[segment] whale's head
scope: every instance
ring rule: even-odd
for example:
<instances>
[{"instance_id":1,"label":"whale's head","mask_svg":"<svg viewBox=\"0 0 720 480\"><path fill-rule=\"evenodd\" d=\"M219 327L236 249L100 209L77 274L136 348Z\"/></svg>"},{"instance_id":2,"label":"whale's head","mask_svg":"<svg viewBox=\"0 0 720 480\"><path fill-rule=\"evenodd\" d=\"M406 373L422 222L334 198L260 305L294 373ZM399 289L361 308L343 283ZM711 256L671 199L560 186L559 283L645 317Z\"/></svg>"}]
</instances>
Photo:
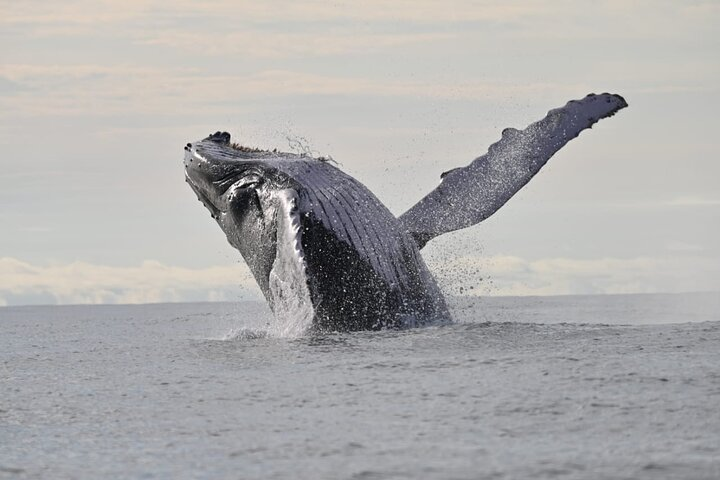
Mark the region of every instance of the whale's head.
<instances>
[{"instance_id":1,"label":"whale's head","mask_svg":"<svg viewBox=\"0 0 720 480\"><path fill-rule=\"evenodd\" d=\"M186 181L225 233L230 244L241 252L263 293L268 297L270 293L270 275L277 256L278 229L286 227L285 217L290 215L296 201L290 193L297 191L298 186L292 178L275 167L272 160L278 155L271 152L252 149L232 144L228 132L217 132L198 142L186 144L184 161Z\"/></svg>"}]
</instances>

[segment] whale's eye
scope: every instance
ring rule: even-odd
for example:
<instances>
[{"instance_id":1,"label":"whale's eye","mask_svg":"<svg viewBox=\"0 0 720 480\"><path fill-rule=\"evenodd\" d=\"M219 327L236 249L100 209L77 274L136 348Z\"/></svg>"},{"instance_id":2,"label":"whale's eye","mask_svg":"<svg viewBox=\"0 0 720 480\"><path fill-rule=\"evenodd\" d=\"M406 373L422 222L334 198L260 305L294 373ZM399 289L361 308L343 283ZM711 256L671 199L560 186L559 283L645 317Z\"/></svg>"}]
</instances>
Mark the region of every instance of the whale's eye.
<instances>
[{"instance_id":1,"label":"whale's eye","mask_svg":"<svg viewBox=\"0 0 720 480\"><path fill-rule=\"evenodd\" d=\"M244 173L232 172L213 182L219 192L226 192L229 190L233 190L249 188L256 188L264 182L263 178L255 172L250 173L246 172Z\"/></svg>"},{"instance_id":2,"label":"whale's eye","mask_svg":"<svg viewBox=\"0 0 720 480\"><path fill-rule=\"evenodd\" d=\"M262 183L262 179L259 175L255 174L251 174L241 177L235 184L236 188L256 188Z\"/></svg>"}]
</instances>

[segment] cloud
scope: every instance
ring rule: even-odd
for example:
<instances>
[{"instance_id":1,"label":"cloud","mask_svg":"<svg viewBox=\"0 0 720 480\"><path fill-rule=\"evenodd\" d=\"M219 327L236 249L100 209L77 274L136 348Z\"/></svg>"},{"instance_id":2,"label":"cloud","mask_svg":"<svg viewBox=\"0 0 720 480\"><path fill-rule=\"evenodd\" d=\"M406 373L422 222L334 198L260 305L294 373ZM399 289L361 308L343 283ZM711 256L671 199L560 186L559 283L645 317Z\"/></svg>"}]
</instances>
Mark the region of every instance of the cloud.
<instances>
[{"instance_id":1,"label":"cloud","mask_svg":"<svg viewBox=\"0 0 720 480\"><path fill-rule=\"evenodd\" d=\"M45 65L8 64L0 66L0 75L24 87L14 95L0 99L0 105L7 112L14 112L18 115L86 114L101 111L105 114L120 113L167 113L186 114L193 106L205 113L236 112L238 100L268 97L315 95L331 95L462 99L523 98L567 90L583 91L585 87L563 83L489 81L452 82L410 81L396 79L377 80L369 78L325 75L286 70L267 70L241 75L216 75L190 68L174 68L170 69L121 65L110 66L94 65Z\"/></svg>"},{"instance_id":2,"label":"cloud","mask_svg":"<svg viewBox=\"0 0 720 480\"><path fill-rule=\"evenodd\" d=\"M42 266L34 265L9 257L0 258L0 303L10 304L23 303L47 303L47 298L55 304L143 303L208 300L239 300L243 298L260 298L261 294L247 268L240 264L193 269L181 267L167 266L155 261L146 261L138 266L120 267L77 262Z\"/></svg>"},{"instance_id":3,"label":"cloud","mask_svg":"<svg viewBox=\"0 0 720 480\"><path fill-rule=\"evenodd\" d=\"M631 45L647 45L626 40L636 35L663 39L675 35L701 39L720 10L708 2L634 2L606 1L595 13L568 1L539 6L525 2L427 1L361 2L287 1L259 2L222 0L210 3L186 1L174 2L171 10L164 2L132 0L112 3L78 0L66 2L19 2L0 17L0 26L11 42L27 46L9 53L10 61L43 61L36 43L22 41L25 35L47 35L45 49L54 49L53 36L76 35L80 38L63 45L49 60L57 65L0 64L0 110L17 115L145 113L184 115L192 105L207 114L238 112L232 101L265 96L302 95L363 95L461 99L511 98L518 103L559 90L577 92L590 91L584 76L571 71L548 75L529 62L525 76L498 69L498 54L507 57L509 66L542 47L550 59L563 53L550 43L573 45L582 39L593 38L608 52L619 47L604 47L605 40L617 41L620 36ZM632 54L643 58L642 66L630 69L634 57L611 55L587 63L599 72L612 71L617 82L644 92L717 91L716 82L698 80L716 76L715 64L700 54L711 41L699 42L694 54L677 57L671 70L665 58L660 61L639 51ZM462 69L451 70L444 79L423 75L424 68L406 64L407 73L377 79L382 73L397 70L377 61L377 69L366 69L355 75L327 55L340 56L351 65L358 54L414 58L413 62L435 62L463 51L469 65L488 63L487 68L460 77ZM483 28L482 22L503 22L503 28ZM346 77L316 73L347 71ZM454 63L450 61L437 65L437 72ZM577 49L593 51L587 44L579 43ZM640 15L645 21L639 26L633 19ZM201 63L205 68L184 68ZM559 79L550 85L544 78ZM98 56L99 51L113 54Z\"/></svg>"},{"instance_id":4,"label":"cloud","mask_svg":"<svg viewBox=\"0 0 720 480\"><path fill-rule=\"evenodd\" d=\"M227 32L256 32L255 41L268 44L276 32L280 45L289 37L281 31L303 28L308 32L341 40L362 33L361 29L371 24L393 28L422 28L430 32L455 31L466 25L469 33L480 31L489 24L501 24L509 26L507 38L531 40L538 38L566 41L587 38L663 39L674 38L701 25L708 31L713 31L720 9L716 2L642 0L634 2L607 0L593 10L569 0L541 4L521 1L453 0L441 3L430 0L369 0L364 2L311 0L301 2L278 0L264 2L221 0L211 2L175 1L169 9L166 2L158 0L128 0L121 2L95 2L87 0L72 0L65 2L17 2L0 17L0 26L4 30L37 37L98 35L131 38L147 38L147 31L153 31L155 39L175 40L175 45L194 49L193 45L183 40L191 36L175 35L178 31L203 33L202 41L226 38ZM358 45L347 44L355 51L363 42L360 34ZM344 27L329 31L328 24ZM272 48L273 53L282 52L280 48ZM589 27L603 24L603 29ZM642 24L634 20L643 17ZM285 56L293 54L292 47ZM323 48L316 53L325 54Z\"/></svg>"},{"instance_id":5,"label":"cloud","mask_svg":"<svg viewBox=\"0 0 720 480\"><path fill-rule=\"evenodd\" d=\"M689 252L701 252L705 249L702 246L694 243L681 242L675 241L670 241L665 244L665 248L669 251L674 252L682 252L680 253Z\"/></svg>"},{"instance_id":6,"label":"cloud","mask_svg":"<svg viewBox=\"0 0 720 480\"><path fill-rule=\"evenodd\" d=\"M473 257L467 256L440 264L429 261L431 268L449 293L481 294L486 295L551 295L679 292L720 290L720 263L717 259L701 257L679 257L657 258L653 257L588 259L552 258L529 260L513 256Z\"/></svg>"},{"instance_id":7,"label":"cloud","mask_svg":"<svg viewBox=\"0 0 720 480\"><path fill-rule=\"evenodd\" d=\"M290 0L267 2L255 2L251 1L237 2L229 0L213 4L212 9L223 15L238 13L258 22L279 21L312 22L348 19L363 21L398 21L418 23L452 22L490 20L495 21L513 19L542 11L542 7L529 5L525 2L485 2L455 0L439 3L432 0L397 0L390 2L379 0L370 0L363 2L346 1L328 2L321 0L315 0L296 2ZM207 7L192 1L182 2L181 10L196 13L209 13Z\"/></svg>"},{"instance_id":8,"label":"cloud","mask_svg":"<svg viewBox=\"0 0 720 480\"><path fill-rule=\"evenodd\" d=\"M454 0L440 4L431 0L398 0L391 2L379 0L369 0L364 2L311 0L300 2L288 0L276 0L267 2L222 0L210 2L199 2L187 0L173 2L172 9L168 9L167 3L159 0L129 0L119 3L98 2L86 0L72 0L65 2L39 3L30 1L19 3L6 11L0 19L0 25L30 28L33 34L58 33L71 35L75 31L85 31L90 28L101 30L117 24L136 25L147 28L147 23L140 20L156 17L164 19L153 26L176 26L175 22L190 18L227 19L231 24L240 25L259 23L313 23L348 20L363 22L376 21L387 21L415 23L486 21L500 21L514 19L544 12L548 7L533 6L523 2L483 2Z\"/></svg>"},{"instance_id":9,"label":"cloud","mask_svg":"<svg viewBox=\"0 0 720 480\"><path fill-rule=\"evenodd\" d=\"M627 259L613 258L587 259L555 258L528 260L513 256L463 257L447 262L428 262L448 294L514 295L613 294L720 290L720 261L701 257L679 258L655 258L643 257ZM6 257L0 259L0 305L30 303L82 304L236 300L263 298L246 266L240 264L190 269L164 265L155 261L146 261L138 266L117 267L79 262L39 266Z\"/></svg>"},{"instance_id":10,"label":"cloud","mask_svg":"<svg viewBox=\"0 0 720 480\"><path fill-rule=\"evenodd\" d=\"M173 32L152 32L139 41L141 44L176 48L191 53L208 55L231 56L241 55L247 57L276 58L304 56L337 55L359 53L374 53L398 46L438 42L456 37L456 34L441 32L417 33L364 33L343 31L339 32L317 32L297 33L242 30L235 32L216 33L179 31Z\"/></svg>"},{"instance_id":11,"label":"cloud","mask_svg":"<svg viewBox=\"0 0 720 480\"><path fill-rule=\"evenodd\" d=\"M2 76L0 76L0 96L5 95L13 94L19 91L22 91L22 86L17 83Z\"/></svg>"},{"instance_id":12,"label":"cloud","mask_svg":"<svg viewBox=\"0 0 720 480\"><path fill-rule=\"evenodd\" d=\"M667 206L690 207L720 206L720 199L714 198L710 198L702 197L694 195L695 196L683 196L677 197L663 204Z\"/></svg>"},{"instance_id":13,"label":"cloud","mask_svg":"<svg viewBox=\"0 0 720 480\"><path fill-rule=\"evenodd\" d=\"M626 209L637 208L642 209L660 209L667 210L669 206L682 209L687 208L689 209L694 208L715 207L720 206L720 199L712 197L712 195L693 194L691 195L681 195L670 198L663 198L658 195L659 198L647 199L631 202L621 202L609 201L603 205L610 208ZM589 205L584 205L583 208L589 208Z\"/></svg>"},{"instance_id":14,"label":"cloud","mask_svg":"<svg viewBox=\"0 0 720 480\"><path fill-rule=\"evenodd\" d=\"M441 4L427 0L383 2L374 0L363 2L286 1L254 2L217 1L206 4L202 2L174 2L171 10L161 1L129 1L111 4L76 0L39 6L30 2L17 5L0 18L0 27L18 37L38 37L48 39L60 37L92 38L96 41L122 38L127 48L154 46L169 47L177 52L238 58L267 58L271 59L386 52L398 47L433 43L458 37L458 29L448 28L448 24L484 21L506 21L538 12L543 9L523 5L485 4L480 9L475 2L457 1Z\"/></svg>"}]
</instances>

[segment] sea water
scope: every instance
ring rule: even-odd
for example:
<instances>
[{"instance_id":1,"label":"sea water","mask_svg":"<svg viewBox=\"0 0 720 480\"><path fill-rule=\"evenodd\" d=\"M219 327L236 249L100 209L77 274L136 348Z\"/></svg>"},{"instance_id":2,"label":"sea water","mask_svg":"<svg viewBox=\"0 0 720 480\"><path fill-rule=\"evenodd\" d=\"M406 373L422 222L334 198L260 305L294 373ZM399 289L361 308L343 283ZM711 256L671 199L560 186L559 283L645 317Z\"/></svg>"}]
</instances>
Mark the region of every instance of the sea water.
<instances>
[{"instance_id":1,"label":"sea water","mask_svg":"<svg viewBox=\"0 0 720 480\"><path fill-rule=\"evenodd\" d=\"M0 307L0 478L317 479L456 479L575 478L600 479L720 479L720 293L701 294L511 298L451 298L455 324L407 330L316 335L283 339L270 335L273 320L262 302L120 306Z\"/></svg>"}]
</instances>

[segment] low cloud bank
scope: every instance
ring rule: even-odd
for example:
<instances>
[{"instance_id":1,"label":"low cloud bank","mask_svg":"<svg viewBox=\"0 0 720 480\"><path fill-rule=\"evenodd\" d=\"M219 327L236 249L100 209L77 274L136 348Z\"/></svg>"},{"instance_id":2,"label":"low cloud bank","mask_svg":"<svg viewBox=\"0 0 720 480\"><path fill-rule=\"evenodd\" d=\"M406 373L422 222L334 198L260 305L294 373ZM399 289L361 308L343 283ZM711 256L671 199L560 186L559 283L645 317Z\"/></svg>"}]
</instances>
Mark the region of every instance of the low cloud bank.
<instances>
[{"instance_id":1,"label":"low cloud bank","mask_svg":"<svg viewBox=\"0 0 720 480\"><path fill-rule=\"evenodd\" d=\"M29 264L13 258L0 258L0 305L37 304L91 304L114 303L153 303L158 302L239 300L260 298L261 294L246 266L239 264L194 269L164 265L156 261L146 261L138 266L116 267L79 262L41 266Z\"/></svg>"},{"instance_id":2,"label":"low cloud bank","mask_svg":"<svg viewBox=\"0 0 720 480\"><path fill-rule=\"evenodd\" d=\"M532 261L512 256L475 257L471 256L444 262L429 260L430 267L448 294L506 295L548 295L720 291L720 263L717 259L698 257L654 258L646 257L627 259L613 258L591 259L551 258ZM233 301L263 298L245 264L217 266L196 269L163 265L156 261L146 261L138 266L119 267L77 262L67 264L33 265L14 258L0 258L0 305L55 304L145 303L187 301Z\"/></svg>"},{"instance_id":3,"label":"low cloud bank","mask_svg":"<svg viewBox=\"0 0 720 480\"><path fill-rule=\"evenodd\" d=\"M549 258L530 261L519 257L509 256L464 257L442 264L435 264L431 261L430 266L448 293L491 295L558 295L591 294L658 293L670 293L700 291L720 291L720 261L713 258L682 256L665 258L648 257L583 259L561 258Z\"/></svg>"}]
</instances>

